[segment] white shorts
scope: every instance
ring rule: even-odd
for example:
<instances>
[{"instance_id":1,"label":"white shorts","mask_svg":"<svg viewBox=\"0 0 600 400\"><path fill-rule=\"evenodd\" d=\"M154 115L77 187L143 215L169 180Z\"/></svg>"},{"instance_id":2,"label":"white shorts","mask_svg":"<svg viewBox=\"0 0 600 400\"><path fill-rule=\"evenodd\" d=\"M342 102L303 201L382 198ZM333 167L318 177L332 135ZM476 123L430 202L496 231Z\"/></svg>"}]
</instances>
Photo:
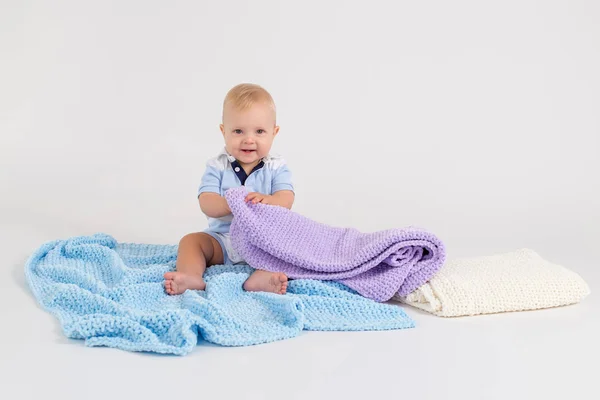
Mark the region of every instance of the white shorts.
<instances>
[{"instance_id":1,"label":"white shorts","mask_svg":"<svg viewBox=\"0 0 600 400\"><path fill-rule=\"evenodd\" d=\"M222 249L224 258L224 264L237 264L246 263L241 257L234 249L232 246L229 233L220 233L209 231L204 232L210 235L218 241Z\"/></svg>"}]
</instances>

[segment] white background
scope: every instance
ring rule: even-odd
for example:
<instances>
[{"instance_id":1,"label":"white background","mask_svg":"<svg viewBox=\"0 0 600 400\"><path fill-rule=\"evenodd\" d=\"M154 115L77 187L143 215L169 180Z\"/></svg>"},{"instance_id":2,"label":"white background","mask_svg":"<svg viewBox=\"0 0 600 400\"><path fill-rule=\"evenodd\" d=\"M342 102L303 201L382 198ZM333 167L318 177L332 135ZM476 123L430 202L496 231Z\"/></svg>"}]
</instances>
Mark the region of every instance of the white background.
<instances>
[{"instance_id":1,"label":"white background","mask_svg":"<svg viewBox=\"0 0 600 400\"><path fill-rule=\"evenodd\" d=\"M292 169L297 193L294 210L321 222L368 231L411 225L422 226L444 239L450 257L492 254L527 247L581 274L594 291L599 281L597 251L600 229L600 3L596 1L299 1L0 1L0 158L2 278L1 367L9 389L24 395L82 396L84 386L115 384L122 393L148 398L187 395L237 396L241 398L407 396L418 398L532 398L596 397L587 361L598 358L598 309L594 294L578 306L540 312L444 320L408 309L420 326L409 332L307 334L290 341L238 350L203 346L184 359L84 348L81 342L65 340L55 319L38 308L21 275L26 257L44 241L97 232L109 233L121 242L176 243L182 235L207 227L195 195L207 159L214 156L224 144L219 129L223 97L232 86L245 81L260 84L274 95L281 130L273 149L284 156ZM114 386L105 386L86 392L90 399L110 394Z\"/></svg>"}]
</instances>

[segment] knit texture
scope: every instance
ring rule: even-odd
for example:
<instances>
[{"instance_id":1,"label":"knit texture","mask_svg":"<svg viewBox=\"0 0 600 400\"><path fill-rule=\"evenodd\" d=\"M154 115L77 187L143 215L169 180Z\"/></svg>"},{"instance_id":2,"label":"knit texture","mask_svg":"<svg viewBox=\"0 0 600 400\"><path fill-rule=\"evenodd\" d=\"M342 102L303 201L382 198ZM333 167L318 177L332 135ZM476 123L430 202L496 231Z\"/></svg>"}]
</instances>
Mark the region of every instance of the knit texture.
<instances>
[{"instance_id":1,"label":"knit texture","mask_svg":"<svg viewBox=\"0 0 600 400\"><path fill-rule=\"evenodd\" d=\"M177 251L177 246L118 243L112 236L98 234L50 242L41 246L28 260L25 269L26 279L35 297L43 307L57 317L66 336L76 339L84 339L87 346L108 346L130 351L144 351L182 355L189 353L200 339L226 346L242 346L269 342L295 337L303 330L338 331L383 330L409 328L414 326L413 321L396 305L380 304L362 297L352 290L338 283L309 280L296 280L289 283L287 295L244 291L241 286L253 270L247 266L215 266L208 268L205 277L206 291L187 291L177 296L169 296L164 292L163 273L174 270Z\"/></svg>"},{"instance_id":2,"label":"knit texture","mask_svg":"<svg viewBox=\"0 0 600 400\"><path fill-rule=\"evenodd\" d=\"M232 245L244 260L253 268L285 273L292 278L305 278L337 281L355 290L363 296L381 302L386 301L396 294L406 295L427 281L439 270L445 259L445 250L442 242L432 234L419 228L393 229L371 233L362 233L352 228L337 228L313 221L284 207L244 202L247 192L244 186L228 190L225 196L234 217L230 229Z\"/></svg>"},{"instance_id":3,"label":"knit texture","mask_svg":"<svg viewBox=\"0 0 600 400\"><path fill-rule=\"evenodd\" d=\"M460 316L540 309L578 303L591 292L588 285L578 274L563 267L549 262L530 249L521 249L513 252L489 256L454 259L447 261L443 268L427 283L405 297L397 296L393 298L442 317Z\"/></svg>"}]
</instances>

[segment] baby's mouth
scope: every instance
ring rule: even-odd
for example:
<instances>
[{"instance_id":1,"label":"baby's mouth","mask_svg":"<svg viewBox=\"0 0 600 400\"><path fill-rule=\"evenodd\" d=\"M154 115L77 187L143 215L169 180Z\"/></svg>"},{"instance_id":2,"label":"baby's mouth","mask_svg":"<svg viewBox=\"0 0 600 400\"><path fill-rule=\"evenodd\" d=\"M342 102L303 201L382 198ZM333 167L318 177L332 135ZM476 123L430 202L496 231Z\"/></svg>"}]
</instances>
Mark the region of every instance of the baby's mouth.
<instances>
[{"instance_id":1,"label":"baby's mouth","mask_svg":"<svg viewBox=\"0 0 600 400\"><path fill-rule=\"evenodd\" d=\"M242 149L242 152L246 154L248 154L253 152L256 150L252 150Z\"/></svg>"}]
</instances>

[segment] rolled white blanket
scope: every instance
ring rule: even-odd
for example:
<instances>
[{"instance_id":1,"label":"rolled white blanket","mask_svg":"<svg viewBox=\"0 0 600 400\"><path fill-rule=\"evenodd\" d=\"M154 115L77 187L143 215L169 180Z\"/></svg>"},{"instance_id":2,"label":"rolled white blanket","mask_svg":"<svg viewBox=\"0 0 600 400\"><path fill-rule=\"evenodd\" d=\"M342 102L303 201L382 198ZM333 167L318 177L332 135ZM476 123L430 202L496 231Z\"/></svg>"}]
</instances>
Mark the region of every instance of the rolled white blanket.
<instances>
[{"instance_id":1,"label":"rolled white blanket","mask_svg":"<svg viewBox=\"0 0 600 400\"><path fill-rule=\"evenodd\" d=\"M530 310L562 306L579 302L590 293L589 286L578 274L564 267L546 261L534 251L529 249L523 249L498 255L448 260L445 264L431 280L404 297L395 296L394 299L442 317L449 317Z\"/></svg>"}]
</instances>

